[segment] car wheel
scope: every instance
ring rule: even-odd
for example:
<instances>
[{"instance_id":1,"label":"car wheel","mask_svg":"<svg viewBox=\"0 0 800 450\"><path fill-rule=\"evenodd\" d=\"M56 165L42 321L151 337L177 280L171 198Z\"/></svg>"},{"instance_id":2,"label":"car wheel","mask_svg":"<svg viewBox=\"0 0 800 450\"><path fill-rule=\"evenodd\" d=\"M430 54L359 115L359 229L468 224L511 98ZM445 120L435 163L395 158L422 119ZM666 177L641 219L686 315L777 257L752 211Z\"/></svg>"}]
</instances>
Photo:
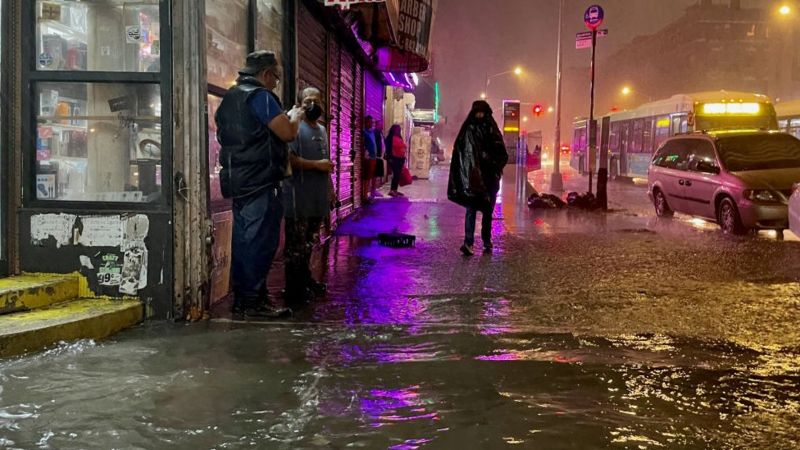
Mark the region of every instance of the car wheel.
<instances>
[{"instance_id":1,"label":"car wheel","mask_svg":"<svg viewBox=\"0 0 800 450\"><path fill-rule=\"evenodd\" d=\"M674 211L670 208L667 202L666 197L660 189L656 189L653 194L654 200L654 205L657 217L668 218L674 216Z\"/></svg>"},{"instance_id":2,"label":"car wheel","mask_svg":"<svg viewBox=\"0 0 800 450\"><path fill-rule=\"evenodd\" d=\"M728 234L741 235L745 233L746 231L743 226L736 206L732 199L726 197L720 201L717 211L717 219L723 233Z\"/></svg>"}]
</instances>

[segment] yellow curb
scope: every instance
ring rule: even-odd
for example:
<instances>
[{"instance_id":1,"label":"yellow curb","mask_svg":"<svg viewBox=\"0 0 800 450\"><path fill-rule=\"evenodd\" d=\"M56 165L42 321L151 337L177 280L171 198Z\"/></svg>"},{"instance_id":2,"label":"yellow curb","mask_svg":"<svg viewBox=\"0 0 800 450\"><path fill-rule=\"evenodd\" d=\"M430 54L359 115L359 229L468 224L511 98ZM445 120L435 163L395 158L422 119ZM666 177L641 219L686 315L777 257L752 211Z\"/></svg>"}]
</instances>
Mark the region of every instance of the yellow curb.
<instances>
[{"instance_id":1,"label":"yellow curb","mask_svg":"<svg viewBox=\"0 0 800 450\"><path fill-rule=\"evenodd\" d=\"M71 341L81 339L91 339L100 340L139 323L143 318L143 307L141 301L132 299L118 300L95 298L77 300L37 310L0 316L0 357L12 356L38 350L62 341Z\"/></svg>"},{"instance_id":2,"label":"yellow curb","mask_svg":"<svg viewBox=\"0 0 800 450\"><path fill-rule=\"evenodd\" d=\"M80 275L76 274L59 275L43 274L27 274L18 276L0 279L0 314L4 314L40 308L77 298L80 292Z\"/></svg>"}]
</instances>

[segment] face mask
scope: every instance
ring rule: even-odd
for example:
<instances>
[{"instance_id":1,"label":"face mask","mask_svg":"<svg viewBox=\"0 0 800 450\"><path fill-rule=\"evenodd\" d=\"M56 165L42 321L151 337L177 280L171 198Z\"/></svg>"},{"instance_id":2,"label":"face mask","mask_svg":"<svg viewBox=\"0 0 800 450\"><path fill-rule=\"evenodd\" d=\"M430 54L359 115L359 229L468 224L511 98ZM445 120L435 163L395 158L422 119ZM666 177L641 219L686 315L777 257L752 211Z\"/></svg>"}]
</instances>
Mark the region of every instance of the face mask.
<instances>
[{"instance_id":1,"label":"face mask","mask_svg":"<svg viewBox=\"0 0 800 450\"><path fill-rule=\"evenodd\" d=\"M315 121L321 117L322 113L322 108L317 104L312 102L311 106L305 108L306 118L311 121Z\"/></svg>"}]
</instances>

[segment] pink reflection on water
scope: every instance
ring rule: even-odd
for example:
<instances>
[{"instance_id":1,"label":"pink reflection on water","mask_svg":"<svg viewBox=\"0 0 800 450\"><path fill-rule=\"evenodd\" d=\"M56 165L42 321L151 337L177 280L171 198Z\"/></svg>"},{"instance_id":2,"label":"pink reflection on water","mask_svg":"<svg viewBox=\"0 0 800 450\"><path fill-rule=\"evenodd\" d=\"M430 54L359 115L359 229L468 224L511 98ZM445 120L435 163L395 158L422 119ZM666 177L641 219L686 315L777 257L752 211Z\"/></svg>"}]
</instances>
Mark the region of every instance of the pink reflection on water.
<instances>
[{"instance_id":1,"label":"pink reflection on water","mask_svg":"<svg viewBox=\"0 0 800 450\"><path fill-rule=\"evenodd\" d=\"M482 312L479 318L479 323L480 333L484 335L495 335L507 333L512 330L508 323L511 313L510 300L499 298L501 299L490 299L483 302L482 307Z\"/></svg>"},{"instance_id":2,"label":"pink reflection on water","mask_svg":"<svg viewBox=\"0 0 800 450\"><path fill-rule=\"evenodd\" d=\"M360 404L362 412L370 421L369 425L375 428L413 421L439 421L440 417L438 411L429 411L428 406L434 404L433 400L421 397L418 392L420 386L409 386L404 388L387 390L375 389L371 390L368 397L361 399Z\"/></svg>"}]
</instances>

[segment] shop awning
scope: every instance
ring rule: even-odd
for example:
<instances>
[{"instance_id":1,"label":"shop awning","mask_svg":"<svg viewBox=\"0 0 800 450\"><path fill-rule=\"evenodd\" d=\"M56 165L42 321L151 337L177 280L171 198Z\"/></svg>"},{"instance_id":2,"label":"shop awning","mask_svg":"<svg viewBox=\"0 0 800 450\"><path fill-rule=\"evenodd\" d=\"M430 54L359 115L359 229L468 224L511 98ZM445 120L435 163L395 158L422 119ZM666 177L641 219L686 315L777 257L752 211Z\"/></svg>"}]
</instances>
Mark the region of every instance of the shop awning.
<instances>
[{"instance_id":1,"label":"shop awning","mask_svg":"<svg viewBox=\"0 0 800 450\"><path fill-rule=\"evenodd\" d=\"M430 46L431 29L434 15L433 0L391 0L323 0L327 6L341 5L349 8L341 10L341 14L352 27L362 46L371 59L375 69L379 71L399 73L407 73L424 72L428 67L430 55Z\"/></svg>"}]
</instances>

